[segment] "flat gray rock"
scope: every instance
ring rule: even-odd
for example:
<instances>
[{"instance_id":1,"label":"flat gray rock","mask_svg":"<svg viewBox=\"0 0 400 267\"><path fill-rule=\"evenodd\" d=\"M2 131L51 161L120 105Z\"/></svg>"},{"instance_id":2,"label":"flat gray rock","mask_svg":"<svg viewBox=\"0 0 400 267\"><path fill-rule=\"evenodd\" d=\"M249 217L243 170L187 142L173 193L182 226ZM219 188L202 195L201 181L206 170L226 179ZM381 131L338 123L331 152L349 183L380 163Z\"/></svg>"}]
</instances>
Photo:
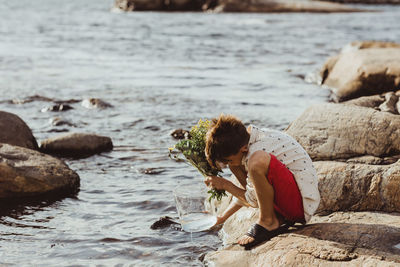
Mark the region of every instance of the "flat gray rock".
<instances>
[{"instance_id":1,"label":"flat gray rock","mask_svg":"<svg viewBox=\"0 0 400 267\"><path fill-rule=\"evenodd\" d=\"M111 138L92 134L78 133L71 133L47 139L41 142L40 150L44 153L67 157L71 157L78 158L87 157L99 153L112 150L113 146Z\"/></svg>"}]
</instances>

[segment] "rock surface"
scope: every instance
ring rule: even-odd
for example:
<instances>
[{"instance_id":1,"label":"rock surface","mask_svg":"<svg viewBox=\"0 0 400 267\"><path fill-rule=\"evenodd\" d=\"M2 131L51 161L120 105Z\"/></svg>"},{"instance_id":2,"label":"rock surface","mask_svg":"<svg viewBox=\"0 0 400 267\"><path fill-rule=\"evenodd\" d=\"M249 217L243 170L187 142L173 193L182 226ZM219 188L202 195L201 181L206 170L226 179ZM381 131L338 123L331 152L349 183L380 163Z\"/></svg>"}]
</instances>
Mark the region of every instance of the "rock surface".
<instances>
[{"instance_id":1,"label":"rock surface","mask_svg":"<svg viewBox=\"0 0 400 267\"><path fill-rule=\"evenodd\" d=\"M99 153L112 150L113 146L111 138L92 134L78 133L74 133L70 134L67 134L52 138L47 139L42 142L40 146L40 151L44 153L67 157L71 157L78 158L87 157Z\"/></svg>"},{"instance_id":2,"label":"rock surface","mask_svg":"<svg viewBox=\"0 0 400 267\"><path fill-rule=\"evenodd\" d=\"M325 13L336 12L358 12L362 10L334 3L330 3L321 1L305 1L283 0L210 0L115 0L115 7L125 11L144 11L148 10L165 11L202 11L225 12L321 12Z\"/></svg>"},{"instance_id":3,"label":"rock surface","mask_svg":"<svg viewBox=\"0 0 400 267\"><path fill-rule=\"evenodd\" d=\"M8 112L0 111L0 143L5 143L13 145L27 148L37 150L38 146L37 142L30 129L24 121L16 115Z\"/></svg>"},{"instance_id":4,"label":"rock surface","mask_svg":"<svg viewBox=\"0 0 400 267\"><path fill-rule=\"evenodd\" d=\"M322 80L322 84L332 90L334 94L332 97L335 101L339 102L358 97L382 93L388 91L395 91L400 89L400 44L377 42L359 42L351 44L350 49L344 49L339 55L329 58L324 65L321 71Z\"/></svg>"},{"instance_id":5,"label":"rock surface","mask_svg":"<svg viewBox=\"0 0 400 267\"><path fill-rule=\"evenodd\" d=\"M313 162L316 169L317 169L319 181L319 189L321 197L321 201L317 213L322 213L326 214L335 211L375 211L400 212L400 161L390 165L377 165L359 164L328 161Z\"/></svg>"},{"instance_id":6,"label":"rock surface","mask_svg":"<svg viewBox=\"0 0 400 267\"><path fill-rule=\"evenodd\" d=\"M365 96L343 102L341 103L343 104L350 105L354 105L364 107L375 108L380 106L385 100L385 98L380 95L374 95L372 96Z\"/></svg>"},{"instance_id":7,"label":"rock surface","mask_svg":"<svg viewBox=\"0 0 400 267\"><path fill-rule=\"evenodd\" d=\"M0 144L0 198L14 198L35 196L50 193L69 194L77 192L79 188L79 176L60 160L33 150L5 144Z\"/></svg>"},{"instance_id":8,"label":"rock surface","mask_svg":"<svg viewBox=\"0 0 400 267\"><path fill-rule=\"evenodd\" d=\"M190 134L190 132L186 130L182 129L177 129L173 131L169 134L175 139L179 139L177 140L184 139L188 139Z\"/></svg>"},{"instance_id":9,"label":"rock surface","mask_svg":"<svg viewBox=\"0 0 400 267\"><path fill-rule=\"evenodd\" d=\"M322 13L345 12L359 12L363 10L354 8L348 7L344 5L337 4L320 1L306 1L284 0L260 0L256 1L250 0L245 1L241 0L226 0L224 1L220 1L218 6L215 9L215 11L220 12L261 12L265 13L274 12L309 12Z\"/></svg>"},{"instance_id":10,"label":"rock surface","mask_svg":"<svg viewBox=\"0 0 400 267\"><path fill-rule=\"evenodd\" d=\"M327 1L339 3L348 4L378 4L376 5L383 4L400 4L400 0L325 0Z\"/></svg>"},{"instance_id":11,"label":"rock surface","mask_svg":"<svg viewBox=\"0 0 400 267\"><path fill-rule=\"evenodd\" d=\"M113 107L112 105L100 99L96 98L91 98L87 99L84 99L82 102L82 106L89 109L103 109Z\"/></svg>"},{"instance_id":12,"label":"rock surface","mask_svg":"<svg viewBox=\"0 0 400 267\"><path fill-rule=\"evenodd\" d=\"M312 159L317 160L347 159L356 156L371 155L380 157L400 153L400 116L384 112L380 112L370 108L356 106L337 104L321 104L312 106L305 111L302 115L288 126L287 133L295 138L306 150Z\"/></svg>"},{"instance_id":13,"label":"rock surface","mask_svg":"<svg viewBox=\"0 0 400 267\"><path fill-rule=\"evenodd\" d=\"M150 10L157 11L200 11L203 9L203 5L207 5L207 3L212 1L202 0L115 0L115 6L125 11L146 11Z\"/></svg>"},{"instance_id":14,"label":"rock surface","mask_svg":"<svg viewBox=\"0 0 400 267\"><path fill-rule=\"evenodd\" d=\"M293 228L290 232L274 238L250 251L246 251L235 243L238 238L247 231L248 227L257 220L257 214L255 209L248 208L242 209L226 221L224 226L220 232L225 246L220 250L206 254L204 261L206 265L215 267L224 266L236 267L257 266L400 266L400 249L395 246L400 243L400 214L384 214L367 212L335 213L328 216L314 217L309 225L297 229Z\"/></svg>"}]
</instances>

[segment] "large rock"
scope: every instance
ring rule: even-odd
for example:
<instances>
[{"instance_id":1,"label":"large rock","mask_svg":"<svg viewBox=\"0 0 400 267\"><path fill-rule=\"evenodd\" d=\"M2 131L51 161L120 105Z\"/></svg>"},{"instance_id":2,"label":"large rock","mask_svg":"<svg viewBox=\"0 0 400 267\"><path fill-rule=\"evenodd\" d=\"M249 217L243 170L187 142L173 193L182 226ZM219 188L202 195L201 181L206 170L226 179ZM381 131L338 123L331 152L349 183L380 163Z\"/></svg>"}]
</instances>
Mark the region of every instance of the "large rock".
<instances>
[{"instance_id":1,"label":"large rock","mask_svg":"<svg viewBox=\"0 0 400 267\"><path fill-rule=\"evenodd\" d=\"M125 11L150 11L148 10L157 11L202 11L202 6L211 1L203 0L116 0L115 5L116 7Z\"/></svg>"},{"instance_id":2,"label":"large rock","mask_svg":"<svg viewBox=\"0 0 400 267\"><path fill-rule=\"evenodd\" d=\"M373 211L400 212L400 162L389 165L376 165L358 164L328 161L313 162L318 172L319 184L319 189L321 197L321 201L317 212L325 214L334 211Z\"/></svg>"},{"instance_id":3,"label":"large rock","mask_svg":"<svg viewBox=\"0 0 400 267\"><path fill-rule=\"evenodd\" d=\"M389 4L393 5L396 4L400 4L400 0L325 0L327 1L340 3L347 4L378 4L376 5L383 4Z\"/></svg>"},{"instance_id":4,"label":"large rock","mask_svg":"<svg viewBox=\"0 0 400 267\"><path fill-rule=\"evenodd\" d=\"M60 160L33 150L5 144L0 144L0 198L14 198L35 196L48 193L69 194L77 192L79 188L79 176Z\"/></svg>"},{"instance_id":5,"label":"large rock","mask_svg":"<svg viewBox=\"0 0 400 267\"><path fill-rule=\"evenodd\" d=\"M165 11L202 11L225 12L321 12L325 13L336 12L358 12L362 10L338 4L318 1L306 1L284 0L116 0L114 6L125 11L144 11L148 10Z\"/></svg>"},{"instance_id":6,"label":"large rock","mask_svg":"<svg viewBox=\"0 0 400 267\"><path fill-rule=\"evenodd\" d=\"M288 126L287 133L295 138L308 152L312 159L317 160L347 159L353 157L366 155L370 155L380 157L390 155L395 155L400 153L400 116L385 112L376 111L375 109L350 105L334 104L319 104L311 107L304 111L302 115Z\"/></svg>"},{"instance_id":7,"label":"large rock","mask_svg":"<svg viewBox=\"0 0 400 267\"><path fill-rule=\"evenodd\" d=\"M362 96L377 94L388 91L395 91L400 89L400 45L392 43L370 42L359 42L353 44L350 49L344 49L339 55L329 58L321 70L322 84L332 90L334 94L332 98L336 101L340 102L346 100Z\"/></svg>"},{"instance_id":8,"label":"large rock","mask_svg":"<svg viewBox=\"0 0 400 267\"><path fill-rule=\"evenodd\" d=\"M235 243L240 236L246 232L248 228L257 218L252 209L242 209L228 219L220 232L225 246L221 249L207 254L204 261L207 266L228 266L233 267L262 266L391 266L400 266L400 220L400 214L363 213L337 213L322 217L314 217L311 224L299 229L294 229L289 233L278 236L250 251L246 251Z\"/></svg>"},{"instance_id":9,"label":"large rock","mask_svg":"<svg viewBox=\"0 0 400 267\"><path fill-rule=\"evenodd\" d=\"M77 158L86 157L99 153L112 150L113 146L111 138L92 134L78 133L73 133L71 134L67 134L52 138L47 139L41 142L40 150L44 153L52 154L60 156Z\"/></svg>"},{"instance_id":10,"label":"large rock","mask_svg":"<svg viewBox=\"0 0 400 267\"><path fill-rule=\"evenodd\" d=\"M35 138L32 133L31 130L23 120L16 115L8 112L0 111L0 143L4 143L31 149L38 149L38 145Z\"/></svg>"},{"instance_id":11,"label":"large rock","mask_svg":"<svg viewBox=\"0 0 400 267\"><path fill-rule=\"evenodd\" d=\"M221 12L262 12L266 13L271 12L310 12L321 13L344 12L358 12L362 11L362 10L345 6L345 5L331 3L320 1L307 1L285 0L223 0L219 1L219 5L215 9L216 11Z\"/></svg>"}]
</instances>

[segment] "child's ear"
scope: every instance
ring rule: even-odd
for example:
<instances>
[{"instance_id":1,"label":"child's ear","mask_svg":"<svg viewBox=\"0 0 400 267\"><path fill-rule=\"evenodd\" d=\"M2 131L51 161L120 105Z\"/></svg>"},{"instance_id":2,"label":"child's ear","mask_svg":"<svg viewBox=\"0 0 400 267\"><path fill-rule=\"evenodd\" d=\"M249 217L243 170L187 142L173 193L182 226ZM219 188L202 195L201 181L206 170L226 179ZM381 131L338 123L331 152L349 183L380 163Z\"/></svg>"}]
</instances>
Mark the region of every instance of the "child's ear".
<instances>
[{"instance_id":1,"label":"child's ear","mask_svg":"<svg viewBox=\"0 0 400 267\"><path fill-rule=\"evenodd\" d=\"M248 151L248 145L245 145L241 147L240 151L243 153L247 153Z\"/></svg>"}]
</instances>

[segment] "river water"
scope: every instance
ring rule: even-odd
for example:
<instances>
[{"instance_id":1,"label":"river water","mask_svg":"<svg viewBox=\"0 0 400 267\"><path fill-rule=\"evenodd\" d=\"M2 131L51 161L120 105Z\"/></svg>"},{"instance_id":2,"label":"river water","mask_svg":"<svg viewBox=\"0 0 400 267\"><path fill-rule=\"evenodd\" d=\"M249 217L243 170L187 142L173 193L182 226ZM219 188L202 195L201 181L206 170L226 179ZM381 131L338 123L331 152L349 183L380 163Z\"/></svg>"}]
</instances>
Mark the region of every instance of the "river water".
<instances>
[{"instance_id":1,"label":"river water","mask_svg":"<svg viewBox=\"0 0 400 267\"><path fill-rule=\"evenodd\" d=\"M327 101L330 92L306 81L323 63L328 56L335 54L345 45L354 40L371 40L400 41L399 6L365 6L382 12L343 14L214 14L192 13L111 13L112 0L62 0L12 1L0 0L0 109L17 114L29 125L38 141L66 132L90 132L111 137L115 146L114 151L79 160L66 159L67 164L81 176L81 188L77 196L53 201L42 201L23 206L3 208L8 205L4 200L0 221L0 265L11 266L85 266L89 265L110 266L201 266L201 255L218 248L221 243L215 231L189 234L170 227L152 231L149 226L163 215L177 216L172 191L177 185L201 183L201 178L192 167L169 160L167 150L176 142L169 133L178 127L187 129L201 118L213 118L221 113L238 115L244 122L282 130L311 104ZM70 104L74 109L64 112L45 112L46 108L55 104L51 101L21 101L35 95L60 100L99 98L114 106L106 109L87 109L79 102ZM73 125L54 126L51 121L57 116Z\"/></svg>"}]
</instances>

